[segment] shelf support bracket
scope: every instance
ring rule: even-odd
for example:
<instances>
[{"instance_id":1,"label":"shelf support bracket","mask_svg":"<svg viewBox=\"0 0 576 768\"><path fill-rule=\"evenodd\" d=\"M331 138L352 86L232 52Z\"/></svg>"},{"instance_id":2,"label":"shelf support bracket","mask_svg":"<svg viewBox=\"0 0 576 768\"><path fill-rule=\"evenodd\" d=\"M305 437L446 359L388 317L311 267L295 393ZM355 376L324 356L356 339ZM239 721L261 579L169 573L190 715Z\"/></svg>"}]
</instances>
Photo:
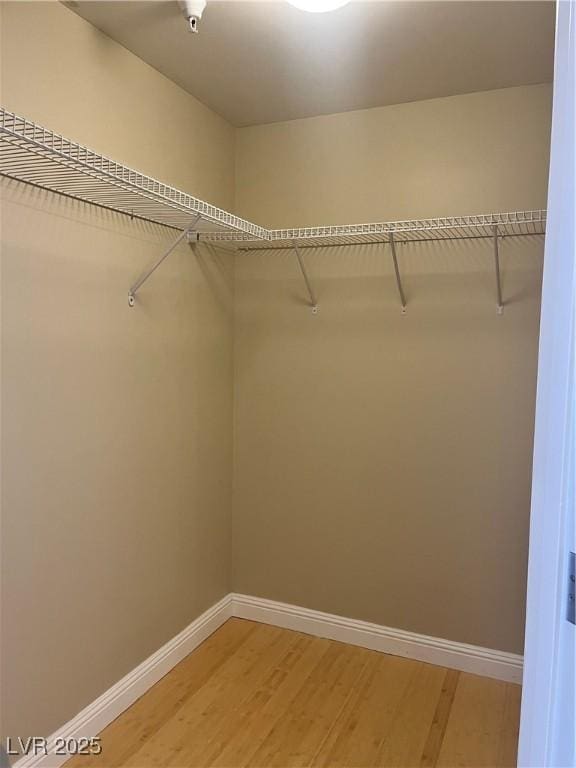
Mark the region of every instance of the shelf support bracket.
<instances>
[{"instance_id":1,"label":"shelf support bracket","mask_svg":"<svg viewBox=\"0 0 576 768\"><path fill-rule=\"evenodd\" d=\"M309 296L311 309L313 314L317 314L318 310L318 303L307 273L304 262L296 241L293 241L293 246L299 265Z\"/></svg>"},{"instance_id":2,"label":"shelf support bracket","mask_svg":"<svg viewBox=\"0 0 576 768\"><path fill-rule=\"evenodd\" d=\"M178 246L183 240L188 239L201 218L199 213L189 226L183 230L168 249L146 269L130 288L128 294L128 303L129 307L134 307L137 292L148 279L164 261Z\"/></svg>"},{"instance_id":3,"label":"shelf support bracket","mask_svg":"<svg viewBox=\"0 0 576 768\"><path fill-rule=\"evenodd\" d=\"M494 254L497 295L497 312L499 315L503 314L503 309L504 307L502 297L501 282L500 267L498 233L498 225L494 225L493 230L493 240Z\"/></svg>"},{"instance_id":4,"label":"shelf support bracket","mask_svg":"<svg viewBox=\"0 0 576 768\"><path fill-rule=\"evenodd\" d=\"M389 241L393 260L396 282L401 304L401 313L406 314L407 305L401 279L397 257L394 236L393 232L390 232Z\"/></svg>"}]
</instances>

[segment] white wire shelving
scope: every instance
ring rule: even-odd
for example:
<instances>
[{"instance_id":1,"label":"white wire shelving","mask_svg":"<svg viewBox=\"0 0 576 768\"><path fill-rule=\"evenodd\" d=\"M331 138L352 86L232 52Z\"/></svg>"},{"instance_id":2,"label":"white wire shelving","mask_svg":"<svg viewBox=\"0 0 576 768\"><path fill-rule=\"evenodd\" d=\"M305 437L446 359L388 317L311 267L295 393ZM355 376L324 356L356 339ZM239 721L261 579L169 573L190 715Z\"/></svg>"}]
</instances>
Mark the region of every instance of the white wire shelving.
<instances>
[{"instance_id":1,"label":"white wire shelving","mask_svg":"<svg viewBox=\"0 0 576 768\"><path fill-rule=\"evenodd\" d=\"M396 242L423 242L485 238L492 238L496 226L500 237L539 235L545 234L546 210L524 211L428 219L287 229L268 230L268 237L256 240L248 235L237 236L231 233L208 232L199 239L216 242L235 242L238 250L277 249L291 249L296 241L300 248L336 247L350 245L387 243L392 236Z\"/></svg>"},{"instance_id":2,"label":"white wire shelving","mask_svg":"<svg viewBox=\"0 0 576 768\"><path fill-rule=\"evenodd\" d=\"M384 243L390 246L402 311L407 310L395 245L402 243L476 239L490 239L493 243L498 313L502 312L503 305L500 278L499 239L509 237L545 235L546 211L540 210L390 222L270 230L248 221L96 153L0 106L0 174L72 198L123 214L180 230L177 240L136 281L129 290L129 305L134 307L136 292L182 240L211 243L240 251L290 249L294 251L305 282L313 312L317 311L317 300L303 260L302 249L365 245Z\"/></svg>"},{"instance_id":3,"label":"white wire shelving","mask_svg":"<svg viewBox=\"0 0 576 768\"><path fill-rule=\"evenodd\" d=\"M318 312L318 303L302 257L302 249L334 248L343 246L389 244L402 314L406 312L407 304L396 249L397 244L463 240L487 239L492 240L496 287L496 304L498 314L502 314L504 305L501 284L499 243L502 238L541 235L545 234L546 210L535 210L416 220L269 230L267 238L256 241L248 235L234 236L228 233L211 232L201 235L199 239L223 245L233 241L237 250L244 251L294 249L305 283L313 313Z\"/></svg>"},{"instance_id":4,"label":"white wire shelving","mask_svg":"<svg viewBox=\"0 0 576 768\"><path fill-rule=\"evenodd\" d=\"M185 231L198 215L203 225L256 239L268 236L268 230L245 220L92 151L33 122L0 108L0 174L77 199L128 215Z\"/></svg>"}]
</instances>

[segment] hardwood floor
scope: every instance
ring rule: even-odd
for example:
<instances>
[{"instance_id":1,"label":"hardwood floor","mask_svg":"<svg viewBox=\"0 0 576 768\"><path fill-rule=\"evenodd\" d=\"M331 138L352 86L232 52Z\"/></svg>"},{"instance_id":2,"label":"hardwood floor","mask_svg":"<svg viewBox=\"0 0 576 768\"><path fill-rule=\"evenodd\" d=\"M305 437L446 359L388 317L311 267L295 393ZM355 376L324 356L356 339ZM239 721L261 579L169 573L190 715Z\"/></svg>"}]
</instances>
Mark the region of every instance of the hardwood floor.
<instances>
[{"instance_id":1,"label":"hardwood floor","mask_svg":"<svg viewBox=\"0 0 576 768\"><path fill-rule=\"evenodd\" d=\"M515 766L521 687L243 620L231 619L102 732L102 755L69 759L65 768L146 768L153 766L238 768L284 766L388 766L396 768L457 766L495 768Z\"/></svg>"}]
</instances>

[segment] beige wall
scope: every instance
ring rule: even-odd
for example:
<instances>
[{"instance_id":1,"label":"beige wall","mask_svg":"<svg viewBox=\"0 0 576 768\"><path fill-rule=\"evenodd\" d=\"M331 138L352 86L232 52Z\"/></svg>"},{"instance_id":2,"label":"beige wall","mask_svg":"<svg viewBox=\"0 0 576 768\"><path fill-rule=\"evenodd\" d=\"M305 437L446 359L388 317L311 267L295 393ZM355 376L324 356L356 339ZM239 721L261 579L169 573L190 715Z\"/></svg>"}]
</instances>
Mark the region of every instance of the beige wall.
<instances>
[{"instance_id":1,"label":"beige wall","mask_svg":"<svg viewBox=\"0 0 576 768\"><path fill-rule=\"evenodd\" d=\"M552 86L544 85L506 89L240 129L237 133L236 178L236 207L238 215L257 217L264 226L283 227L409 219L545 207Z\"/></svg>"},{"instance_id":2,"label":"beige wall","mask_svg":"<svg viewBox=\"0 0 576 768\"><path fill-rule=\"evenodd\" d=\"M2 2L2 57L1 98L3 106L114 159L216 205L230 209L233 204L234 167L234 130L227 122L144 62L59 3L48 0L44 2Z\"/></svg>"},{"instance_id":3,"label":"beige wall","mask_svg":"<svg viewBox=\"0 0 576 768\"><path fill-rule=\"evenodd\" d=\"M305 290L292 253L241 254L235 262L235 401L234 586L235 590L418 632L514 652L522 652L532 438L542 253L542 240L520 239L502 243L503 289L507 305L503 316L497 316L491 242L401 246L399 255L409 306L407 315L401 316L388 250L378 247L304 252L321 306L316 317L304 305ZM237 212L275 226L399 219L545 207L550 119L550 87L537 85L239 130L237 140Z\"/></svg>"},{"instance_id":4,"label":"beige wall","mask_svg":"<svg viewBox=\"0 0 576 768\"><path fill-rule=\"evenodd\" d=\"M3 492L2 496L3 594L2 680L3 712L2 735L47 735L75 714L230 590L229 572L232 471L232 322L233 270L230 258L192 254L186 246L179 248L142 289L136 309L127 308L127 287L175 236L170 231L7 182L3 184L2 239ZM2 101L7 107L220 205L230 205L233 193L234 134L230 126L150 68L59 4L7 3L2 10Z\"/></svg>"}]
</instances>

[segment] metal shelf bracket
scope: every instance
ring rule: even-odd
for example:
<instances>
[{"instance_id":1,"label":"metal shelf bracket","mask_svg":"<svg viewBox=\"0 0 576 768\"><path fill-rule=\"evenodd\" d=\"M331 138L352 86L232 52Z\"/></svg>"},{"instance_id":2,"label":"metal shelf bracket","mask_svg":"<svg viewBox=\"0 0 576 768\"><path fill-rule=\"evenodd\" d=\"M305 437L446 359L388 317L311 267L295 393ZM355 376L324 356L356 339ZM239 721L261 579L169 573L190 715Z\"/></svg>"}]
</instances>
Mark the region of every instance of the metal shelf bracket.
<instances>
[{"instance_id":1,"label":"metal shelf bracket","mask_svg":"<svg viewBox=\"0 0 576 768\"><path fill-rule=\"evenodd\" d=\"M296 241L294 239L293 244L294 251L298 260L299 265L309 296L311 309L313 314L317 314L318 310L318 303L307 273L304 262Z\"/></svg>"},{"instance_id":2,"label":"metal shelf bracket","mask_svg":"<svg viewBox=\"0 0 576 768\"><path fill-rule=\"evenodd\" d=\"M390 231L389 240L393 261L397 286L398 291L401 303L401 314L406 314L407 306L399 269L393 232Z\"/></svg>"},{"instance_id":3,"label":"metal shelf bracket","mask_svg":"<svg viewBox=\"0 0 576 768\"><path fill-rule=\"evenodd\" d=\"M185 239L189 242L194 242L198 239L194 230L201 217L199 213L189 226L183 230L168 249L146 269L130 288L128 294L128 307L134 307L137 292L148 279L164 261L178 246Z\"/></svg>"},{"instance_id":4,"label":"metal shelf bracket","mask_svg":"<svg viewBox=\"0 0 576 768\"><path fill-rule=\"evenodd\" d=\"M501 281L500 269L499 246L498 237L499 239L498 225L494 225L493 230L493 238L494 254L497 295L497 314L502 316L504 307L502 298Z\"/></svg>"}]
</instances>

